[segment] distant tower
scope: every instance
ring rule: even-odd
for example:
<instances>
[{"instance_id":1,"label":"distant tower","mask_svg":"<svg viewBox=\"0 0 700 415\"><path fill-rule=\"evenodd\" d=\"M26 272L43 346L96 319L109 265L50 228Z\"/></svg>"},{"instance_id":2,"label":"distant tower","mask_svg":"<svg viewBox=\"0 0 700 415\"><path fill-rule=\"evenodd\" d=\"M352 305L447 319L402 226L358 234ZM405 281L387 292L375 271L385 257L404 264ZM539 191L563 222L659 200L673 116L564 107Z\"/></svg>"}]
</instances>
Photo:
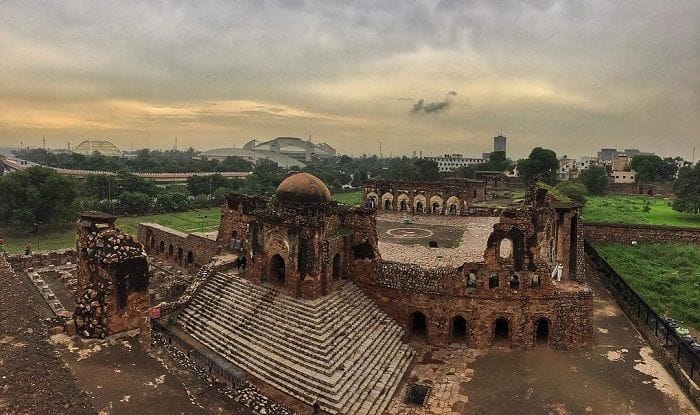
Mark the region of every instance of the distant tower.
<instances>
[{"instance_id":1,"label":"distant tower","mask_svg":"<svg viewBox=\"0 0 700 415\"><path fill-rule=\"evenodd\" d=\"M494 138L494 143L493 150L494 152L501 151L505 153L506 151L506 142L507 138L502 134L495 137Z\"/></svg>"}]
</instances>

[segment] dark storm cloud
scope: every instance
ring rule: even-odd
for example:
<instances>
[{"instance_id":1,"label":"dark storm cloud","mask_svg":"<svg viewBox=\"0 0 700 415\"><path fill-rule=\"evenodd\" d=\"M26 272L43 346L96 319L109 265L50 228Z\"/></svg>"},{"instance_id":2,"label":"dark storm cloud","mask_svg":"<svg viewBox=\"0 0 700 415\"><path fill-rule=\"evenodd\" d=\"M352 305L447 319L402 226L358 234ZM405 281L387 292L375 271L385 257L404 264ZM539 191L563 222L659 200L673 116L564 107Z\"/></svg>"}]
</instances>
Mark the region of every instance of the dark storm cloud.
<instances>
[{"instance_id":1,"label":"dark storm cloud","mask_svg":"<svg viewBox=\"0 0 700 415\"><path fill-rule=\"evenodd\" d=\"M424 99L420 99L411 109L409 113L410 115L414 115L418 113L430 114L434 114L442 111L447 109L450 105L450 99L458 94L454 91L449 91L446 95L445 99L441 101L437 102L432 102L426 103Z\"/></svg>"}]
</instances>

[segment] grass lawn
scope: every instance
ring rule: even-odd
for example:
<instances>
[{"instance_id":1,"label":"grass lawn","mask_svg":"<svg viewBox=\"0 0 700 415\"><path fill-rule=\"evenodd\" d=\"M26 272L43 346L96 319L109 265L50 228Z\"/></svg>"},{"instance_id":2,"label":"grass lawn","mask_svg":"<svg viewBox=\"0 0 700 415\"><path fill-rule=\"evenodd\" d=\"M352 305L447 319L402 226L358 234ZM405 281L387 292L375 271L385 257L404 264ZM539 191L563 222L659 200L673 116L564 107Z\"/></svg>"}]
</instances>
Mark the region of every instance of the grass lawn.
<instances>
[{"instance_id":1,"label":"grass lawn","mask_svg":"<svg viewBox=\"0 0 700 415\"><path fill-rule=\"evenodd\" d=\"M352 191L333 194L333 199L338 202L344 204L354 206L360 206L362 199L362 190L354 190Z\"/></svg>"},{"instance_id":2,"label":"grass lawn","mask_svg":"<svg viewBox=\"0 0 700 415\"><path fill-rule=\"evenodd\" d=\"M674 211L670 205L670 200L645 196L605 195L607 196L589 196L583 209L584 220L592 222L607 222L637 224L650 224L691 227L700 227L700 214L693 214ZM645 213L644 208L646 201L649 205L649 211Z\"/></svg>"},{"instance_id":3,"label":"grass lawn","mask_svg":"<svg viewBox=\"0 0 700 415\"><path fill-rule=\"evenodd\" d=\"M700 332L700 246L671 243L639 244L635 246L618 244L599 245L595 248L608 262L648 304L662 315L667 308L670 316Z\"/></svg>"},{"instance_id":4,"label":"grass lawn","mask_svg":"<svg viewBox=\"0 0 700 415\"><path fill-rule=\"evenodd\" d=\"M218 228L220 221L220 207L205 209L193 211L132 217L121 217L117 219L117 226L126 232L135 236L138 230L138 224L144 222L152 222L185 232L211 231ZM74 224L66 224L50 229L42 229L38 235L32 234L19 234L9 229L0 229L0 233L3 237L7 251L12 254L23 252L27 243L31 241L34 252L41 251L70 248L75 246L75 234L76 230ZM199 215L206 215L205 219L199 219Z\"/></svg>"}]
</instances>

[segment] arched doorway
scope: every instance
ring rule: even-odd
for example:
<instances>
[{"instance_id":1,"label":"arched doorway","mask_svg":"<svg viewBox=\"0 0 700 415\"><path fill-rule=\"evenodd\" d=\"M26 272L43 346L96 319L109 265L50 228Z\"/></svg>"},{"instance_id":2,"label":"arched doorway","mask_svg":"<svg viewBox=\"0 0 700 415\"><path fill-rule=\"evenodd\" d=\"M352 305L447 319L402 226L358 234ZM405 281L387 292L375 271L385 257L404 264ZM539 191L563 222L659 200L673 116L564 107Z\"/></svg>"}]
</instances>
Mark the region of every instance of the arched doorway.
<instances>
[{"instance_id":1,"label":"arched doorway","mask_svg":"<svg viewBox=\"0 0 700 415\"><path fill-rule=\"evenodd\" d=\"M384 210L391 210L391 201L389 200L385 200L384 203Z\"/></svg>"},{"instance_id":2,"label":"arched doorway","mask_svg":"<svg viewBox=\"0 0 700 415\"><path fill-rule=\"evenodd\" d=\"M187 256L187 264L189 265L193 264L194 260L193 253L192 251L188 251Z\"/></svg>"},{"instance_id":3,"label":"arched doorway","mask_svg":"<svg viewBox=\"0 0 700 415\"><path fill-rule=\"evenodd\" d=\"M162 253L165 251L165 246L163 241L160 241L159 248L159 252Z\"/></svg>"},{"instance_id":4,"label":"arched doorway","mask_svg":"<svg viewBox=\"0 0 700 415\"><path fill-rule=\"evenodd\" d=\"M452 320L452 342L465 342L467 337L467 324L465 319L461 316L455 316Z\"/></svg>"},{"instance_id":5,"label":"arched doorway","mask_svg":"<svg viewBox=\"0 0 700 415\"><path fill-rule=\"evenodd\" d=\"M271 258L270 262L269 275L270 281L274 283L279 285L283 285L285 281L285 264L284 260L280 255L276 254Z\"/></svg>"},{"instance_id":6,"label":"arched doorway","mask_svg":"<svg viewBox=\"0 0 700 415\"><path fill-rule=\"evenodd\" d=\"M410 334L415 338L425 338L427 335L427 321L425 316L421 311L417 311L410 315L409 319L410 323Z\"/></svg>"},{"instance_id":7,"label":"arched doorway","mask_svg":"<svg viewBox=\"0 0 700 415\"><path fill-rule=\"evenodd\" d=\"M449 215L456 215L457 213L457 205L453 204L451 204L449 208Z\"/></svg>"},{"instance_id":8,"label":"arched doorway","mask_svg":"<svg viewBox=\"0 0 700 415\"><path fill-rule=\"evenodd\" d=\"M180 265L182 261L184 255L183 250L181 247L178 247L177 252L177 261Z\"/></svg>"},{"instance_id":9,"label":"arched doorway","mask_svg":"<svg viewBox=\"0 0 700 415\"><path fill-rule=\"evenodd\" d=\"M536 344L549 344L549 321L545 318L541 318L537 320L535 334L535 340Z\"/></svg>"},{"instance_id":10,"label":"arched doorway","mask_svg":"<svg viewBox=\"0 0 700 415\"><path fill-rule=\"evenodd\" d=\"M342 278L341 258L339 254L337 254L333 257L332 264L332 275L334 280L337 280Z\"/></svg>"},{"instance_id":11,"label":"arched doorway","mask_svg":"<svg viewBox=\"0 0 700 415\"><path fill-rule=\"evenodd\" d=\"M435 202L432 205L432 213L439 213L440 207L439 203Z\"/></svg>"},{"instance_id":12,"label":"arched doorway","mask_svg":"<svg viewBox=\"0 0 700 415\"><path fill-rule=\"evenodd\" d=\"M505 318L501 317L496 320L494 326L494 344L501 344L509 342L509 321Z\"/></svg>"},{"instance_id":13,"label":"arched doorway","mask_svg":"<svg viewBox=\"0 0 700 415\"><path fill-rule=\"evenodd\" d=\"M416 211L420 213L424 213L424 207L423 202L419 201L416 204Z\"/></svg>"},{"instance_id":14,"label":"arched doorway","mask_svg":"<svg viewBox=\"0 0 700 415\"><path fill-rule=\"evenodd\" d=\"M167 255L168 257L172 257L174 254L174 246L171 244L169 244L168 247L168 251Z\"/></svg>"},{"instance_id":15,"label":"arched doorway","mask_svg":"<svg viewBox=\"0 0 700 415\"><path fill-rule=\"evenodd\" d=\"M401 200L400 205L400 210L403 211L407 211L407 204L406 200Z\"/></svg>"}]
</instances>

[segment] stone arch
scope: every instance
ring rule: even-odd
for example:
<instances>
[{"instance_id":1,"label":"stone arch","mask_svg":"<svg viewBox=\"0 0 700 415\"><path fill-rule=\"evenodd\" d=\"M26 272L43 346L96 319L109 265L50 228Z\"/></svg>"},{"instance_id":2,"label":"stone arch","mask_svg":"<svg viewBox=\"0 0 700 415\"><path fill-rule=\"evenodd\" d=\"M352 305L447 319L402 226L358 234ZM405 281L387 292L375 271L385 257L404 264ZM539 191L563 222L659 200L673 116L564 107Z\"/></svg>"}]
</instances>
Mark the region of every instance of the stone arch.
<instances>
[{"instance_id":1,"label":"stone arch","mask_svg":"<svg viewBox=\"0 0 700 415\"><path fill-rule=\"evenodd\" d=\"M457 215L460 213L461 207L461 201L459 197L455 196L452 196L447 199L446 206L446 210L447 214L452 215Z\"/></svg>"},{"instance_id":2,"label":"stone arch","mask_svg":"<svg viewBox=\"0 0 700 415\"><path fill-rule=\"evenodd\" d=\"M188 251L187 256L187 265L192 265L194 262L194 256L192 251Z\"/></svg>"},{"instance_id":3,"label":"stone arch","mask_svg":"<svg viewBox=\"0 0 700 415\"><path fill-rule=\"evenodd\" d=\"M409 211L410 204L410 200L408 195L404 193L401 193L397 198L397 204L396 204L398 209L405 212Z\"/></svg>"},{"instance_id":4,"label":"stone arch","mask_svg":"<svg viewBox=\"0 0 700 415\"><path fill-rule=\"evenodd\" d=\"M366 198L367 204L372 208L376 208L379 198L377 194L377 193L372 191L367 193Z\"/></svg>"},{"instance_id":5,"label":"stone arch","mask_svg":"<svg viewBox=\"0 0 700 415\"><path fill-rule=\"evenodd\" d=\"M428 202L425 196L420 194L414 196L414 211L420 213L425 213Z\"/></svg>"},{"instance_id":6,"label":"stone arch","mask_svg":"<svg viewBox=\"0 0 700 415\"><path fill-rule=\"evenodd\" d=\"M343 279L342 264L340 254L337 254L333 257L332 262L332 276L333 280L336 280Z\"/></svg>"},{"instance_id":7,"label":"stone arch","mask_svg":"<svg viewBox=\"0 0 700 415\"><path fill-rule=\"evenodd\" d=\"M392 193L387 192L382 195L381 200L381 208L384 210L392 210L393 208L394 197Z\"/></svg>"},{"instance_id":8,"label":"stone arch","mask_svg":"<svg viewBox=\"0 0 700 415\"><path fill-rule=\"evenodd\" d=\"M505 344L509 343L511 336L511 330L510 323L508 319L504 317L499 317L494 321L493 328L493 334L494 344Z\"/></svg>"},{"instance_id":9,"label":"stone arch","mask_svg":"<svg viewBox=\"0 0 700 415\"><path fill-rule=\"evenodd\" d=\"M498 254L500 258L504 259L508 259L512 257L513 247L513 241L508 238L503 238L498 244Z\"/></svg>"},{"instance_id":10,"label":"stone arch","mask_svg":"<svg viewBox=\"0 0 700 415\"><path fill-rule=\"evenodd\" d=\"M452 342L457 343L462 343L466 342L467 338L467 322L465 318L460 315L455 315L452 319L450 327L451 327L451 336Z\"/></svg>"},{"instance_id":11,"label":"stone arch","mask_svg":"<svg viewBox=\"0 0 700 415\"><path fill-rule=\"evenodd\" d=\"M275 253L270 259L268 268L268 272L269 280L275 284L280 285L284 285L286 273L286 269L285 262L281 255Z\"/></svg>"},{"instance_id":12,"label":"stone arch","mask_svg":"<svg viewBox=\"0 0 700 415\"><path fill-rule=\"evenodd\" d=\"M184 257L184 252L182 248L180 247L178 247L177 250L177 255L176 259L178 263L181 263Z\"/></svg>"},{"instance_id":13,"label":"stone arch","mask_svg":"<svg viewBox=\"0 0 700 415\"><path fill-rule=\"evenodd\" d=\"M165 246L164 241L160 241L159 246L159 253L161 253L165 252Z\"/></svg>"},{"instance_id":14,"label":"stone arch","mask_svg":"<svg viewBox=\"0 0 700 415\"><path fill-rule=\"evenodd\" d=\"M444 201L440 196L436 195L435 195L430 198L429 208L431 213L436 214L441 214L443 211Z\"/></svg>"},{"instance_id":15,"label":"stone arch","mask_svg":"<svg viewBox=\"0 0 700 415\"><path fill-rule=\"evenodd\" d=\"M169 244L168 247L167 257L172 258L174 254L174 248L173 244Z\"/></svg>"},{"instance_id":16,"label":"stone arch","mask_svg":"<svg viewBox=\"0 0 700 415\"><path fill-rule=\"evenodd\" d=\"M534 338L535 344L544 345L549 344L551 331L551 321L543 316L535 321L534 326Z\"/></svg>"},{"instance_id":17,"label":"stone arch","mask_svg":"<svg viewBox=\"0 0 700 415\"><path fill-rule=\"evenodd\" d=\"M428 333L427 319L424 313L420 311L416 311L410 315L409 320L409 332L412 337L417 338L426 338Z\"/></svg>"}]
</instances>

